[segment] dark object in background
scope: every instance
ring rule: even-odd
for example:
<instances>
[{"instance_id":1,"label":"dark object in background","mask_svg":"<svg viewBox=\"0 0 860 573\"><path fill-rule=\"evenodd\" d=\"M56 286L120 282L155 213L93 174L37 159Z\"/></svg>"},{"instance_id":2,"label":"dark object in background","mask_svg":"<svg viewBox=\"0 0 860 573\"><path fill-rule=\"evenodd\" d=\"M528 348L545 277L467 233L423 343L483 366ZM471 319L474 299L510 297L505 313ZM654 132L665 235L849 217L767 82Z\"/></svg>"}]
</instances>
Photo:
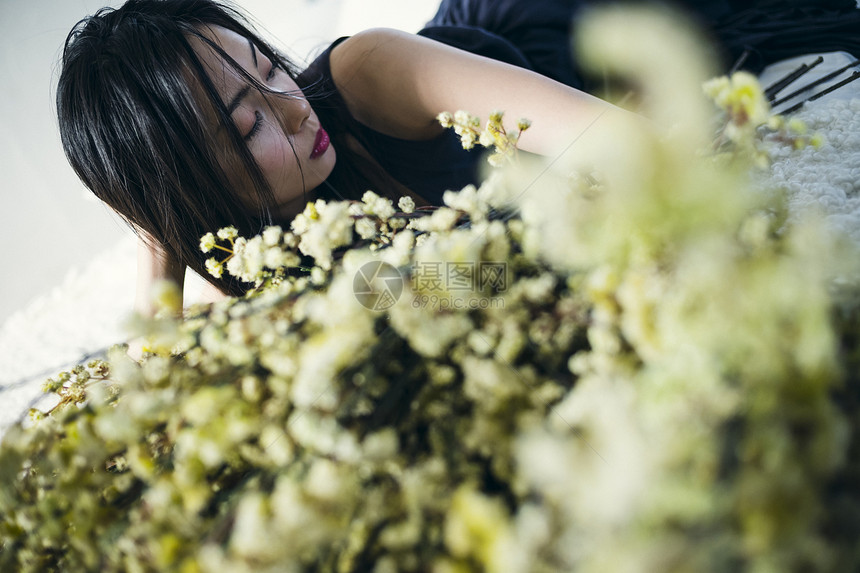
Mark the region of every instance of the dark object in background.
<instances>
[{"instance_id":1,"label":"dark object in background","mask_svg":"<svg viewBox=\"0 0 860 573\"><path fill-rule=\"evenodd\" d=\"M760 73L767 65L788 58L809 53L847 51L860 58L860 11L853 0L678 0L667 3L685 11L712 37L718 58L724 71L732 69L735 63L744 60L740 67L754 73ZM568 85L589 91L590 85L579 69L571 49L570 34L577 14L585 8L613 3L607 0L442 0L439 10L426 26L460 28L447 33L466 36L469 29L481 30L468 41L482 43L481 34L494 36L510 44L510 49L520 53L531 69ZM470 49L477 54L481 49Z\"/></svg>"}]
</instances>

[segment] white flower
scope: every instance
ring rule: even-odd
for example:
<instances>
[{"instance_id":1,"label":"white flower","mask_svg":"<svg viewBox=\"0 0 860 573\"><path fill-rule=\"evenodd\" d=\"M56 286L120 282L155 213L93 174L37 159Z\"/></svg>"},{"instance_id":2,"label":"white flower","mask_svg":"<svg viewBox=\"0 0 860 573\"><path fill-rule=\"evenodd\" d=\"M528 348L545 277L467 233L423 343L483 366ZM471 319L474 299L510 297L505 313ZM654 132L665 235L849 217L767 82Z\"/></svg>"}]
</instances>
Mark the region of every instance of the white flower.
<instances>
[{"instance_id":1,"label":"white flower","mask_svg":"<svg viewBox=\"0 0 860 573\"><path fill-rule=\"evenodd\" d=\"M264 251L264 266L270 269L278 269L284 267L294 267L299 265L299 257L294 253L284 251L277 247L270 247Z\"/></svg>"},{"instance_id":2,"label":"white flower","mask_svg":"<svg viewBox=\"0 0 860 573\"><path fill-rule=\"evenodd\" d=\"M454 119L453 115L449 112L443 112L437 115L437 121L443 126L441 127L449 128L453 125Z\"/></svg>"},{"instance_id":3,"label":"white flower","mask_svg":"<svg viewBox=\"0 0 860 573\"><path fill-rule=\"evenodd\" d=\"M298 244L298 239L295 234L291 232L288 232L283 235L283 242L287 247L292 248L296 248Z\"/></svg>"},{"instance_id":4,"label":"white flower","mask_svg":"<svg viewBox=\"0 0 860 573\"><path fill-rule=\"evenodd\" d=\"M715 101L718 105L723 106L726 104L726 97L731 88L729 78L726 76L720 76L706 81L703 85L703 93Z\"/></svg>"},{"instance_id":5,"label":"white flower","mask_svg":"<svg viewBox=\"0 0 860 573\"><path fill-rule=\"evenodd\" d=\"M443 203L452 208L468 213L472 219L476 220L485 219L488 209L486 202L480 199L475 185L468 185L458 192L446 191L443 195Z\"/></svg>"},{"instance_id":6,"label":"white flower","mask_svg":"<svg viewBox=\"0 0 860 573\"><path fill-rule=\"evenodd\" d=\"M216 243L215 237L212 232L208 232L202 237L200 241L200 249L203 253L207 253L211 251L215 247Z\"/></svg>"},{"instance_id":7,"label":"white flower","mask_svg":"<svg viewBox=\"0 0 860 573\"><path fill-rule=\"evenodd\" d=\"M459 216L455 210L446 207L442 207L435 210L430 217L424 217L413 221L417 230L432 231L446 231L451 229L456 222Z\"/></svg>"},{"instance_id":8,"label":"white flower","mask_svg":"<svg viewBox=\"0 0 860 573\"><path fill-rule=\"evenodd\" d=\"M398 206L402 212L407 213L412 213L415 209L415 202L411 197L407 196L402 196L398 201Z\"/></svg>"},{"instance_id":9,"label":"white flower","mask_svg":"<svg viewBox=\"0 0 860 573\"><path fill-rule=\"evenodd\" d=\"M373 202L372 207L373 213L378 216L381 220L386 221L395 213L395 210L390 199L384 198L378 198Z\"/></svg>"},{"instance_id":10,"label":"white flower","mask_svg":"<svg viewBox=\"0 0 860 573\"><path fill-rule=\"evenodd\" d=\"M152 300L156 308L173 314L181 312L183 303L182 294L175 282L168 280L159 280L154 283L151 290L152 294Z\"/></svg>"},{"instance_id":11,"label":"white flower","mask_svg":"<svg viewBox=\"0 0 860 573\"><path fill-rule=\"evenodd\" d=\"M246 243L246 238L240 237L234 241L234 255L227 260L226 265L227 270L233 277L241 277L245 271L245 263L244 250Z\"/></svg>"},{"instance_id":12,"label":"white flower","mask_svg":"<svg viewBox=\"0 0 860 573\"><path fill-rule=\"evenodd\" d=\"M364 193L362 199L361 212L357 214L363 213L370 215L375 215L384 221L391 217L395 212L391 200L378 195L374 192L369 190Z\"/></svg>"},{"instance_id":13,"label":"white flower","mask_svg":"<svg viewBox=\"0 0 860 573\"><path fill-rule=\"evenodd\" d=\"M292 231L295 235L301 235L307 231L309 222L308 218L304 214L300 214L295 217L291 223L290 227Z\"/></svg>"},{"instance_id":14,"label":"white flower","mask_svg":"<svg viewBox=\"0 0 860 573\"><path fill-rule=\"evenodd\" d=\"M704 84L703 90L720 107L724 109L730 114L732 122L738 125L750 124L756 126L767 123L770 115L770 106L756 77L748 72L741 71L733 73L730 78L722 77L710 80Z\"/></svg>"},{"instance_id":15,"label":"white flower","mask_svg":"<svg viewBox=\"0 0 860 573\"><path fill-rule=\"evenodd\" d=\"M409 230L396 234L392 242L393 248L396 250L401 250L405 252L412 249L415 243L414 238L414 234Z\"/></svg>"},{"instance_id":16,"label":"white flower","mask_svg":"<svg viewBox=\"0 0 860 573\"><path fill-rule=\"evenodd\" d=\"M270 226L265 228L262 235L264 244L267 246L276 246L280 242L283 232L280 226Z\"/></svg>"},{"instance_id":17,"label":"white flower","mask_svg":"<svg viewBox=\"0 0 860 573\"><path fill-rule=\"evenodd\" d=\"M373 238L377 233L377 229L375 221L371 218L363 217L355 221L355 229L361 238L366 239Z\"/></svg>"},{"instance_id":18,"label":"white flower","mask_svg":"<svg viewBox=\"0 0 860 573\"><path fill-rule=\"evenodd\" d=\"M327 275L325 271L321 268L315 265L311 270L310 277L313 284L319 285L324 283Z\"/></svg>"},{"instance_id":19,"label":"white flower","mask_svg":"<svg viewBox=\"0 0 860 573\"><path fill-rule=\"evenodd\" d=\"M477 138L475 134L471 132L464 132L461 136L461 144L464 149L468 150L473 148L477 140Z\"/></svg>"},{"instance_id":20,"label":"white flower","mask_svg":"<svg viewBox=\"0 0 860 573\"><path fill-rule=\"evenodd\" d=\"M408 299L412 298L405 292L399 302L390 309L390 324L400 335L407 339L412 347L421 354L428 357L440 357L452 342L469 332L475 326L468 316L462 313L446 314L435 313L431 308L419 309L413 308Z\"/></svg>"},{"instance_id":21,"label":"white flower","mask_svg":"<svg viewBox=\"0 0 860 573\"><path fill-rule=\"evenodd\" d=\"M322 199L318 199L311 204L309 203L306 208L306 212L310 212L310 218L315 219L324 212L328 208L328 203Z\"/></svg>"},{"instance_id":22,"label":"white flower","mask_svg":"<svg viewBox=\"0 0 860 573\"><path fill-rule=\"evenodd\" d=\"M279 549L274 540L267 516L267 503L264 497L258 493L253 493L243 497L236 510L236 515L232 530L230 541L231 550L242 556L261 558L265 556L271 559L276 557Z\"/></svg>"},{"instance_id":23,"label":"white flower","mask_svg":"<svg viewBox=\"0 0 860 573\"><path fill-rule=\"evenodd\" d=\"M320 211L319 217L310 224L307 231L303 233L298 247L301 252L314 258L321 267L325 269L330 268L332 260L332 250L338 247L346 245L352 241L353 229L353 220L349 213L349 206L344 201L330 204Z\"/></svg>"},{"instance_id":24,"label":"white flower","mask_svg":"<svg viewBox=\"0 0 860 573\"><path fill-rule=\"evenodd\" d=\"M244 259L244 272L238 277L247 282L253 282L257 280L263 269L264 263L263 242L261 236L256 236L246 242L244 248L241 253L235 253Z\"/></svg>"},{"instance_id":25,"label":"white flower","mask_svg":"<svg viewBox=\"0 0 860 573\"><path fill-rule=\"evenodd\" d=\"M207 272L213 276L217 278L221 277L223 273L223 265L218 261L214 258L210 258L206 260L205 264Z\"/></svg>"},{"instance_id":26,"label":"white flower","mask_svg":"<svg viewBox=\"0 0 860 573\"><path fill-rule=\"evenodd\" d=\"M396 455L398 448L398 440L397 433L393 428L388 427L366 436L361 444L365 458L376 460L384 460Z\"/></svg>"},{"instance_id":27,"label":"white flower","mask_svg":"<svg viewBox=\"0 0 860 573\"><path fill-rule=\"evenodd\" d=\"M382 251L382 259L386 262L396 267L404 266L409 264L413 251L415 240L413 232L409 230L405 230L394 235L391 246L391 248Z\"/></svg>"},{"instance_id":28,"label":"white flower","mask_svg":"<svg viewBox=\"0 0 860 573\"><path fill-rule=\"evenodd\" d=\"M218 238L224 240L231 240L235 239L238 235L238 231L234 226L229 226L219 230L217 233Z\"/></svg>"},{"instance_id":29,"label":"white flower","mask_svg":"<svg viewBox=\"0 0 860 573\"><path fill-rule=\"evenodd\" d=\"M454 121L458 124L465 125L470 125L472 116L467 112L463 110L459 110L455 112L453 117Z\"/></svg>"}]
</instances>

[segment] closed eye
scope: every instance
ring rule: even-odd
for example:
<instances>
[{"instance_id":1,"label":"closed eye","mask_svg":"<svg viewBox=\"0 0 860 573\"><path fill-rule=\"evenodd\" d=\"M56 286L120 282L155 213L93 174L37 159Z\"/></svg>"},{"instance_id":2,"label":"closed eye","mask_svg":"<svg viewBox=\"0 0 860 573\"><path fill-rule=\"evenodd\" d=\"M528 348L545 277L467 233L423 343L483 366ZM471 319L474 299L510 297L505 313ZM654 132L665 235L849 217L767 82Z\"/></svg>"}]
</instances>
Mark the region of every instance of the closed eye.
<instances>
[{"instance_id":1,"label":"closed eye","mask_svg":"<svg viewBox=\"0 0 860 573\"><path fill-rule=\"evenodd\" d=\"M259 131L262 126L263 119L262 115L259 111L255 111L255 121L250 131L243 138L245 142L250 141Z\"/></svg>"}]
</instances>

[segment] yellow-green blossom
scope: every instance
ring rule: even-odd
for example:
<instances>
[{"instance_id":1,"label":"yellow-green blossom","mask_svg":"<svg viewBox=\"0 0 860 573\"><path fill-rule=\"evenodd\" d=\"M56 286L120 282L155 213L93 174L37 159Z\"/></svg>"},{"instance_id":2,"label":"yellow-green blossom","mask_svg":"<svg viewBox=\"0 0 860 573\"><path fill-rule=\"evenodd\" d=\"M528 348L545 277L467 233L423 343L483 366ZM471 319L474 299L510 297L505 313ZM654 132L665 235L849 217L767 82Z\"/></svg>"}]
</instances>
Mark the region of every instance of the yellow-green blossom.
<instances>
[{"instance_id":1,"label":"yellow-green blossom","mask_svg":"<svg viewBox=\"0 0 860 573\"><path fill-rule=\"evenodd\" d=\"M415 209L415 203L412 198L407 196L402 196L398 201L398 206L402 212L407 213L412 213Z\"/></svg>"},{"instance_id":2,"label":"yellow-green blossom","mask_svg":"<svg viewBox=\"0 0 860 573\"><path fill-rule=\"evenodd\" d=\"M207 272L213 276L217 278L221 278L223 271L223 267L222 263L215 258L210 258L206 260L205 265Z\"/></svg>"},{"instance_id":3,"label":"yellow-green blossom","mask_svg":"<svg viewBox=\"0 0 860 573\"><path fill-rule=\"evenodd\" d=\"M238 236L238 232L236 228L231 226L220 229L217 233L217 237L222 240L233 240Z\"/></svg>"},{"instance_id":4,"label":"yellow-green blossom","mask_svg":"<svg viewBox=\"0 0 860 573\"><path fill-rule=\"evenodd\" d=\"M215 247L216 243L215 237L212 232L208 232L202 237L200 241L200 249L203 253L207 253L211 251Z\"/></svg>"}]
</instances>

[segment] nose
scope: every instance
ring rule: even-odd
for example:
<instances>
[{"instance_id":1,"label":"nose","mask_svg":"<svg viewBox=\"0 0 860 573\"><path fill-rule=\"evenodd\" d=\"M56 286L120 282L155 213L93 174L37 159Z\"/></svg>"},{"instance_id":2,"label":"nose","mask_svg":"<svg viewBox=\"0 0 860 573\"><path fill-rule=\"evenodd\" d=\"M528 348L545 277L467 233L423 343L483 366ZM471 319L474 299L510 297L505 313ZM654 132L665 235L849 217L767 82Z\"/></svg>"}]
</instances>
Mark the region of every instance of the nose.
<instances>
[{"instance_id":1,"label":"nose","mask_svg":"<svg viewBox=\"0 0 860 573\"><path fill-rule=\"evenodd\" d=\"M286 132L290 134L295 134L301 131L305 121L310 117L311 111L311 107L307 99L300 95L281 96L278 107L281 112L278 119Z\"/></svg>"}]
</instances>

